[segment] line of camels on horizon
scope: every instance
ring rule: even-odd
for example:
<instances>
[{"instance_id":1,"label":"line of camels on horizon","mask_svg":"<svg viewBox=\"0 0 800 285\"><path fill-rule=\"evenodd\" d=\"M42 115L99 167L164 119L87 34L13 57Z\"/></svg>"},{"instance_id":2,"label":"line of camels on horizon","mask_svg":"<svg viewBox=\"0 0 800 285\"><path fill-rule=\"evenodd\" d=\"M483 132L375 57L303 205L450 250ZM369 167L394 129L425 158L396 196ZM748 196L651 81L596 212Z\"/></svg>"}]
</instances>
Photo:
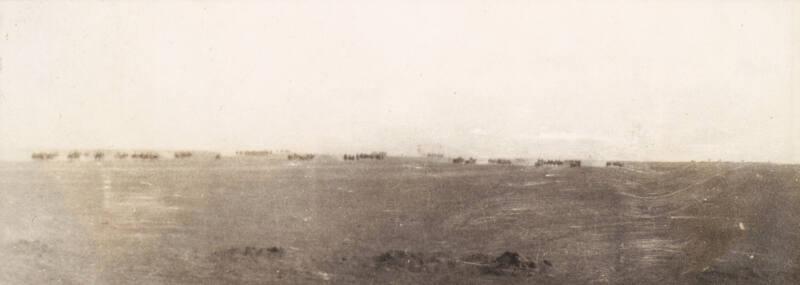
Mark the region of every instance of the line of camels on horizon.
<instances>
[{"instance_id":1,"label":"line of camels on horizon","mask_svg":"<svg viewBox=\"0 0 800 285\"><path fill-rule=\"evenodd\" d=\"M124 152L117 152L113 155L115 159L122 160L128 158L146 160L156 160L162 156L155 152L135 152L131 154ZM75 161L84 158L90 158L96 161L100 161L105 159L106 153L101 151L91 152L85 152L73 151L68 153L66 157L70 161ZM31 155L31 159L44 161L49 160L53 160L61 155L57 152L36 152ZM192 156L191 152L175 152L175 158L186 158Z\"/></svg>"},{"instance_id":2,"label":"line of camels on horizon","mask_svg":"<svg viewBox=\"0 0 800 285\"><path fill-rule=\"evenodd\" d=\"M343 156L343 160L347 161L364 160L383 160L387 157L387 153L385 152L373 152L368 154L366 153L360 153L352 155L350 154L344 154Z\"/></svg>"},{"instance_id":3,"label":"line of camels on horizon","mask_svg":"<svg viewBox=\"0 0 800 285\"><path fill-rule=\"evenodd\" d=\"M303 154L293 153L286 150L282 150L277 152L267 151L237 151L236 156L266 156L274 154L289 154L286 156L288 160L310 160L315 158L315 154ZM123 160L128 158L146 160L157 160L162 158L162 155L157 152L147 151L145 152L136 152L130 153L124 152L118 152L114 153L114 158L118 160ZM66 158L70 161L74 161L82 159L93 159L97 161L105 160L107 152L101 151L87 151L83 152L77 151L72 151L67 154ZM60 152L35 152L30 156L34 160L43 161L54 160L60 156ZM172 154L175 159L185 159L193 157L194 153L190 151L177 151ZM222 154L217 153L213 157L218 160L222 158Z\"/></svg>"},{"instance_id":4,"label":"line of camels on horizon","mask_svg":"<svg viewBox=\"0 0 800 285\"><path fill-rule=\"evenodd\" d=\"M261 150L257 151L237 151L236 156L266 156L276 154L286 154L287 160L299 160L301 161L312 160L317 156L313 154L303 154L293 153L286 150L282 150L275 152L267 150ZM127 158L145 160L157 160L161 158L160 154L156 152L144 151L146 152L134 152L130 154L126 152L118 152L114 153L114 159L123 160ZM368 160L385 160L388 156L386 152L373 152L369 153L345 154L341 158L345 161ZM552 166L567 166L573 168L582 166L581 160L552 160L538 159L533 165L537 167ZM105 160L106 152L100 151L88 152L72 151L67 154L67 159L71 161L78 160L82 158L91 158L97 161ZM35 152L30 156L34 160L39 160L43 161L56 159L60 154L57 152ZM467 158L457 157L451 160L453 164L477 164L477 159L472 157ZM488 164L505 165L511 165L515 162L509 159L496 158L488 159ZM190 151L178 151L173 153L174 159L182 159L194 157L194 153ZM624 163L620 161L609 161L605 163L605 167L625 167ZM218 160L222 158L222 154L217 154L213 157Z\"/></svg>"}]
</instances>

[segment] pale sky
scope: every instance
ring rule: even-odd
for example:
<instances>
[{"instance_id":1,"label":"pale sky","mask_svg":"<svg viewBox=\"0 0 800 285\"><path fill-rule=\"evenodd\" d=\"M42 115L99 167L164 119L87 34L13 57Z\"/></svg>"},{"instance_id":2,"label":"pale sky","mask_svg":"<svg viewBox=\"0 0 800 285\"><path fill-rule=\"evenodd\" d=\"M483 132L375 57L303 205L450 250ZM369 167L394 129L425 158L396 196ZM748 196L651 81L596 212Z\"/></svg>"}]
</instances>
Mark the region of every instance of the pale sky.
<instances>
[{"instance_id":1,"label":"pale sky","mask_svg":"<svg viewBox=\"0 0 800 285\"><path fill-rule=\"evenodd\" d=\"M800 162L800 1L318 1L257 1L171 1L40 1L0 2L0 157L8 158L37 148L151 148L219 150L288 148L299 151L328 152L387 150L391 153L415 154L417 145L441 146L445 152L462 155L654 160L734 160Z\"/></svg>"}]
</instances>

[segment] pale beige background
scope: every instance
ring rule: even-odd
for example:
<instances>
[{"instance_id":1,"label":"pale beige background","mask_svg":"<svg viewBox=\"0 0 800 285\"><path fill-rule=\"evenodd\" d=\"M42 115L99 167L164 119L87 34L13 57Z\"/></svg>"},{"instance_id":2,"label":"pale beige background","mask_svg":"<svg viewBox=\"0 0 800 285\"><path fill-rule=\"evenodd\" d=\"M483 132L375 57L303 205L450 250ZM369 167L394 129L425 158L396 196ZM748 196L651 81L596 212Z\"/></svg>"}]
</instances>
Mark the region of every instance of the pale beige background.
<instances>
[{"instance_id":1,"label":"pale beige background","mask_svg":"<svg viewBox=\"0 0 800 285\"><path fill-rule=\"evenodd\" d=\"M800 1L273 1L269 2L151 1L0 1L0 158L26 158L30 150L41 148L190 148L218 150L245 148L290 148L302 151L326 152L380 150L414 155L417 144L440 145L448 152L487 156L493 155L664 160L710 159L800 162L799 73Z\"/></svg>"}]
</instances>

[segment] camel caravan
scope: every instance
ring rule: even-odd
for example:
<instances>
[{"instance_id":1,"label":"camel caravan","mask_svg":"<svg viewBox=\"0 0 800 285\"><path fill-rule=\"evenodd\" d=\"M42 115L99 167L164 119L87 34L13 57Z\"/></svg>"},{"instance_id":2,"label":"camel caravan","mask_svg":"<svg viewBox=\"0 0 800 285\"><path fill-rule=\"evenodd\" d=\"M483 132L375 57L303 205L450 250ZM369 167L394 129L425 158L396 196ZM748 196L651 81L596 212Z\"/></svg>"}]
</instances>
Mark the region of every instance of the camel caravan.
<instances>
[{"instance_id":1,"label":"camel caravan","mask_svg":"<svg viewBox=\"0 0 800 285\"><path fill-rule=\"evenodd\" d=\"M178 152L175 152L174 154L174 158L177 159L182 159L189 158L193 156L193 153L189 151L182 151Z\"/></svg>"},{"instance_id":2,"label":"camel caravan","mask_svg":"<svg viewBox=\"0 0 800 285\"><path fill-rule=\"evenodd\" d=\"M81 152L75 151L71 152L70 152L67 157L70 161L76 160L81 158Z\"/></svg>"},{"instance_id":3,"label":"camel caravan","mask_svg":"<svg viewBox=\"0 0 800 285\"><path fill-rule=\"evenodd\" d=\"M359 153L354 155L346 154L343 155L343 160L347 161L366 160L383 160L387 157L387 153L385 152L373 152L368 154L366 153Z\"/></svg>"},{"instance_id":4,"label":"camel caravan","mask_svg":"<svg viewBox=\"0 0 800 285\"><path fill-rule=\"evenodd\" d=\"M512 165L513 163L511 160L507 159L501 159L497 158L499 159L489 159L488 162L489 164L508 165Z\"/></svg>"},{"instance_id":5,"label":"camel caravan","mask_svg":"<svg viewBox=\"0 0 800 285\"><path fill-rule=\"evenodd\" d=\"M131 156L132 159L149 160L157 160L161 157L158 153L152 152L141 152L139 153L133 153Z\"/></svg>"},{"instance_id":6,"label":"camel caravan","mask_svg":"<svg viewBox=\"0 0 800 285\"><path fill-rule=\"evenodd\" d=\"M293 154L289 154L287 157L288 160L299 160L303 161L307 160L311 160L315 158L315 155L313 154L301 154L291 153Z\"/></svg>"},{"instance_id":7,"label":"camel caravan","mask_svg":"<svg viewBox=\"0 0 800 285\"><path fill-rule=\"evenodd\" d=\"M105 153L100 151L94 152L90 152L70 151L66 157L68 161L76 161L81 159L82 157L86 159L93 159L96 161L102 161L105 157ZM59 152L37 152L32 154L32 159L44 161L45 160L52 160L59 156Z\"/></svg>"},{"instance_id":8,"label":"camel caravan","mask_svg":"<svg viewBox=\"0 0 800 285\"><path fill-rule=\"evenodd\" d=\"M477 159L471 157L467 159L465 159L461 157L458 157L452 160L453 165L454 164L475 164L477 163Z\"/></svg>"},{"instance_id":9,"label":"camel caravan","mask_svg":"<svg viewBox=\"0 0 800 285\"><path fill-rule=\"evenodd\" d=\"M276 158L285 157L289 160L310 160L314 158L314 155L310 154L300 154L284 149L278 150L246 150L236 151L234 155L241 157L255 157ZM217 159L221 159L221 155L215 158Z\"/></svg>"},{"instance_id":10,"label":"camel caravan","mask_svg":"<svg viewBox=\"0 0 800 285\"><path fill-rule=\"evenodd\" d=\"M424 155L428 158L440 159L445 157L444 154L440 153L426 153L426 155Z\"/></svg>"},{"instance_id":11,"label":"camel caravan","mask_svg":"<svg viewBox=\"0 0 800 285\"><path fill-rule=\"evenodd\" d=\"M105 155L103 152L96 152L92 155L93 154L87 152L83 153L76 151L68 153L67 158L70 161L74 161L79 159L83 156L84 157L92 157L93 155L94 160L102 160ZM34 152L31 157L34 160L42 161L53 160L59 156L59 152Z\"/></svg>"},{"instance_id":12,"label":"camel caravan","mask_svg":"<svg viewBox=\"0 0 800 285\"><path fill-rule=\"evenodd\" d=\"M558 167L563 166L568 166L571 168L576 168L581 167L581 161L579 160L550 160L538 159L534 165L537 167L550 166L554 166Z\"/></svg>"},{"instance_id":13,"label":"camel caravan","mask_svg":"<svg viewBox=\"0 0 800 285\"><path fill-rule=\"evenodd\" d=\"M74 150L66 153L66 160L70 162L84 161L88 161L121 160L131 159L147 161L158 160L164 158L158 152L150 151L130 152L102 150L92 151L80 151ZM34 152L31 156L32 160L43 161L56 160L59 156L59 152ZM195 157L196 153L189 151L178 151L173 153L175 159L183 159ZM218 160L221 159L221 154L217 154L213 157Z\"/></svg>"},{"instance_id":14,"label":"camel caravan","mask_svg":"<svg viewBox=\"0 0 800 285\"><path fill-rule=\"evenodd\" d=\"M39 152L31 154L31 158L34 160L43 161L51 160L54 159L59 156L59 152Z\"/></svg>"},{"instance_id":15,"label":"camel caravan","mask_svg":"<svg viewBox=\"0 0 800 285\"><path fill-rule=\"evenodd\" d=\"M238 156L268 156L273 154L273 152L269 150L260 150L258 151L236 151L235 155L236 154Z\"/></svg>"},{"instance_id":16,"label":"camel caravan","mask_svg":"<svg viewBox=\"0 0 800 285\"><path fill-rule=\"evenodd\" d=\"M75 161L81 159L81 157L88 158L86 159L92 158L97 161L103 160L105 157L105 153L99 151L97 152L92 153L88 152L73 151L69 153L68 152L67 159L70 161Z\"/></svg>"}]
</instances>

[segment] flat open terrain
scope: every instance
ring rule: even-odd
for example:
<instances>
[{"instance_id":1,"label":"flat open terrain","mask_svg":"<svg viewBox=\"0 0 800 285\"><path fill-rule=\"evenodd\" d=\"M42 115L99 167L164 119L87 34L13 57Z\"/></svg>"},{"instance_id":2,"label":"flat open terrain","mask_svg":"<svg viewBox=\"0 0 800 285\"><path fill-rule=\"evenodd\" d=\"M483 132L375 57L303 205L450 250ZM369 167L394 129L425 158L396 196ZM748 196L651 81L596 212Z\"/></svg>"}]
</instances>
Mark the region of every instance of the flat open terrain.
<instances>
[{"instance_id":1,"label":"flat open terrain","mask_svg":"<svg viewBox=\"0 0 800 285\"><path fill-rule=\"evenodd\" d=\"M800 166L722 163L630 163L624 168L538 168L522 166L458 165L399 158L382 161L345 162L320 160L304 162L258 159L74 162L25 162L0 164L0 284L608 284L800 284ZM526 261L525 265L495 259L506 251L520 254Z\"/></svg>"}]
</instances>

